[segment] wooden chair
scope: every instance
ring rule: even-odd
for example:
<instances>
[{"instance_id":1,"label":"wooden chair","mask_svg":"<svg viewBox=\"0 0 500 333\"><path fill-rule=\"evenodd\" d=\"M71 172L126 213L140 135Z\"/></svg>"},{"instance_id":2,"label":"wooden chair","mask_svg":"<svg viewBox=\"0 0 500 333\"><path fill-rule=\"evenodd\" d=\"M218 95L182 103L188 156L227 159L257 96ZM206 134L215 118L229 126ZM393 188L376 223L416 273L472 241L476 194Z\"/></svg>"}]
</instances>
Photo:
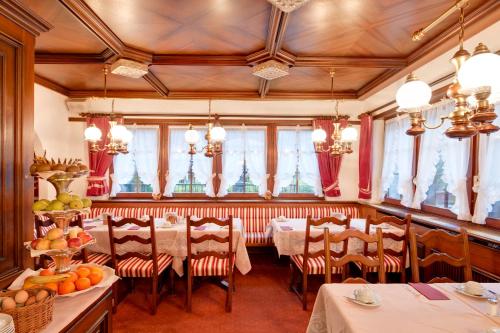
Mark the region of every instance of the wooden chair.
<instances>
[{"instance_id":1,"label":"wooden chair","mask_svg":"<svg viewBox=\"0 0 500 333\"><path fill-rule=\"evenodd\" d=\"M145 278L151 280L151 314L155 314L157 309L159 276L171 265L173 260L172 256L163 253L159 254L157 252L155 228L153 216L149 216L149 220L145 221L133 218L126 218L116 221L108 215L107 220L111 252L112 262L116 274L121 277L134 278ZM128 224L132 224L144 228L149 227L150 233L148 238L143 238L136 235L128 234L119 238L115 237L115 229ZM122 251L118 254L116 244L122 245L129 242L136 242L145 245L150 245L150 251L146 252L126 252ZM114 287L114 301L113 310L115 313L118 302L117 284L115 282Z\"/></svg>"},{"instance_id":2,"label":"wooden chair","mask_svg":"<svg viewBox=\"0 0 500 333\"><path fill-rule=\"evenodd\" d=\"M383 246L383 237L381 228L377 228L376 235L364 233L356 229L348 229L340 233L333 234L329 233L326 234L325 246L326 250L326 274L325 278L327 283L331 283L331 273L327 274L333 270L339 269L345 266L351 262L360 264L370 268L375 267L378 272L379 278L379 283L385 283L384 251ZM339 243L341 242L348 243L349 238L356 238L368 244L375 243L377 248L376 256L367 256L359 254L346 254L339 258L331 256L330 245L332 243ZM342 282L345 283L368 283L364 278L353 278L349 277Z\"/></svg>"},{"instance_id":3,"label":"wooden chair","mask_svg":"<svg viewBox=\"0 0 500 333\"><path fill-rule=\"evenodd\" d=\"M463 268L464 281L468 281L472 280L472 272L469 247L468 235L465 229L461 228L459 234L454 235L443 230L439 229L430 230L422 235L417 235L413 227L410 231L410 248L412 275L413 282L420 283L420 268L424 269L435 263L443 263L458 268ZM447 277L435 277L428 281L428 283L456 282ZM424 258L419 259L417 251L418 243L424 247Z\"/></svg>"},{"instance_id":4,"label":"wooden chair","mask_svg":"<svg viewBox=\"0 0 500 333\"><path fill-rule=\"evenodd\" d=\"M234 290L234 269L235 253L233 250L233 219L230 214L227 219L221 220L211 217L206 217L196 221L191 220L191 216L187 216L187 268L188 266L186 308L187 312L191 312L192 308L192 297L193 281L194 277L212 276L223 277L227 277L228 281L225 308L226 312L231 312L232 308L232 294ZM211 223L224 227L228 227L228 235L225 237L221 237L214 234L207 233L199 237L192 237L192 227L199 227ZM227 251L200 251L193 248L193 244L197 245L209 241L213 241L223 244L227 243Z\"/></svg>"},{"instance_id":5,"label":"wooden chair","mask_svg":"<svg viewBox=\"0 0 500 333\"><path fill-rule=\"evenodd\" d=\"M409 229L411 224L411 216L409 213L403 220L393 216L385 216L378 219L373 219L369 215L366 220L365 231L366 234L370 234L371 226L377 226L385 223L403 227L404 233L403 235L399 235L389 232L383 232L383 239L390 239L401 243L401 250L397 251L390 249L384 247L384 267L386 273L400 273L400 279L401 283L406 283L406 263L407 261ZM368 243L364 243L364 256L377 256L377 250L371 251L369 250ZM367 273L377 272L377 266L370 268L362 267L363 277L366 280Z\"/></svg>"},{"instance_id":6,"label":"wooden chair","mask_svg":"<svg viewBox=\"0 0 500 333\"><path fill-rule=\"evenodd\" d=\"M324 233L315 237L311 236L311 227L318 227L327 224L332 224L345 227L346 229L350 227L350 216L348 215L343 221L334 217L326 217L318 219L314 219L310 216L307 217L307 221L305 235L304 253L300 255L294 255L290 256L290 267L291 271L290 286L290 290L295 292L302 301L303 305L303 310L307 310L307 299L308 277L310 275L326 275L325 254L324 246L320 251L310 252L311 243L324 242ZM295 285L296 276L301 274L302 274L302 293L297 289ZM347 253L347 242L343 242L343 249L339 252L332 252L332 256L341 256ZM334 269L333 274L343 274L345 277L345 270L343 268ZM324 229L328 229L326 225Z\"/></svg>"},{"instance_id":7,"label":"wooden chair","mask_svg":"<svg viewBox=\"0 0 500 333\"><path fill-rule=\"evenodd\" d=\"M85 248L80 251L80 253L74 256L71 262L74 265L78 265L84 263L92 263L100 265L105 265L111 261L111 256L107 254L94 252L90 252ZM50 220L42 220L39 216L35 216L35 225L37 237L45 236L47 232L51 229L56 227L54 222ZM44 268L51 268L56 266L47 256L43 255L40 258L40 266ZM83 231L83 220L82 215L78 214L75 219L70 222L70 227L80 227Z\"/></svg>"}]
</instances>

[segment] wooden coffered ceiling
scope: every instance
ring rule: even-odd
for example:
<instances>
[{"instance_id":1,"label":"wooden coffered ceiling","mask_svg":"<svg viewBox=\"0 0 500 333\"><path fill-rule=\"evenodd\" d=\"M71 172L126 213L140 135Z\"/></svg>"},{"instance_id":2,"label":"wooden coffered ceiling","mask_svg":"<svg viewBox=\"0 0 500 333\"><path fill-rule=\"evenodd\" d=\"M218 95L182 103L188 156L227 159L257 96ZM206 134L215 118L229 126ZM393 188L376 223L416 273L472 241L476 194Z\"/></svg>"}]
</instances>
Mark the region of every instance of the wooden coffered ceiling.
<instances>
[{"instance_id":1,"label":"wooden coffered ceiling","mask_svg":"<svg viewBox=\"0 0 500 333\"><path fill-rule=\"evenodd\" d=\"M37 38L35 67L37 82L72 97L101 96L103 87L102 70L104 63L110 63L119 58L135 59L149 65L149 73L141 79L132 79L111 74L108 81L108 96L156 98L299 99L330 99L330 68L335 68L334 98L364 99L405 74L410 66L428 57L445 44L455 40L457 29L457 15L453 15L434 29L419 43L411 42L411 32L429 23L453 4L453 0L313 0L290 14L283 13L265 0L105 0L19 0L55 27ZM500 2L496 0L470 0L470 5L466 10L466 21L468 32L483 28L500 19ZM274 58L290 65L290 75L270 82L252 76L252 65Z\"/></svg>"}]
</instances>

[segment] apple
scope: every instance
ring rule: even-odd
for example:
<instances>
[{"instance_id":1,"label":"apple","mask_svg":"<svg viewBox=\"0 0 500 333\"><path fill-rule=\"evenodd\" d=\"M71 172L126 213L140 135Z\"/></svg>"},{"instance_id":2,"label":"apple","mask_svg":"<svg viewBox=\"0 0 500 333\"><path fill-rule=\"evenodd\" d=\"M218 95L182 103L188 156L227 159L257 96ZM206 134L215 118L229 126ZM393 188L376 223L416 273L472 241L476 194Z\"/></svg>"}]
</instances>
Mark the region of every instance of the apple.
<instances>
[{"instance_id":1,"label":"apple","mask_svg":"<svg viewBox=\"0 0 500 333\"><path fill-rule=\"evenodd\" d=\"M78 233L82 231L83 230L79 227L74 227L69 230L68 238L76 238L78 237Z\"/></svg>"},{"instance_id":2,"label":"apple","mask_svg":"<svg viewBox=\"0 0 500 333\"><path fill-rule=\"evenodd\" d=\"M36 238L38 239L34 239L31 243L30 245L31 249L36 249L38 244L41 239L42 241L42 238Z\"/></svg>"},{"instance_id":3,"label":"apple","mask_svg":"<svg viewBox=\"0 0 500 333\"><path fill-rule=\"evenodd\" d=\"M59 239L52 240L50 243L50 249L65 249L69 246L68 245L67 241L63 238L57 238Z\"/></svg>"},{"instance_id":4,"label":"apple","mask_svg":"<svg viewBox=\"0 0 500 333\"><path fill-rule=\"evenodd\" d=\"M92 240L94 238L91 235L84 231L78 233L78 237L81 239L83 244L85 244Z\"/></svg>"},{"instance_id":5,"label":"apple","mask_svg":"<svg viewBox=\"0 0 500 333\"><path fill-rule=\"evenodd\" d=\"M50 249L51 241L47 239L41 239L37 242L36 246L36 250L46 250Z\"/></svg>"},{"instance_id":6,"label":"apple","mask_svg":"<svg viewBox=\"0 0 500 333\"><path fill-rule=\"evenodd\" d=\"M45 238L51 241L61 238L64 236L64 233L62 229L58 228L53 228L48 231Z\"/></svg>"},{"instance_id":7,"label":"apple","mask_svg":"<svg viewBox=\"0 0 500 333\"><path fill-rule=\"evenodd\" d=\"M80 238L76 237L74 238L72 238L68 239L67 244L69 248L79 248L82 244L82 240Z\"/></svg>"}]
</instances>

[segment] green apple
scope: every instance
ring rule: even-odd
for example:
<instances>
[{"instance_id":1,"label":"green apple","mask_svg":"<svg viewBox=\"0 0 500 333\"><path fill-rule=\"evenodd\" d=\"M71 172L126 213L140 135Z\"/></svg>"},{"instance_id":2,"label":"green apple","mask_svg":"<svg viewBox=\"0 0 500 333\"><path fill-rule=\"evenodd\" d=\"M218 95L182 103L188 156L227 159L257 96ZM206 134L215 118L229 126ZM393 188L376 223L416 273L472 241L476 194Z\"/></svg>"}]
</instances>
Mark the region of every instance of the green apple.
<instances>
[{"instance_id":1,"label":"green apple","mask_svg":"<svg viewBox=\"0 0 500 333\"><path fill-rule=\"evenodd\" d=\"M72 196L68 193L67 193L64 192L57 195L57 200L65 204L70 204L68 203L72 200Z\"/></svg>"},{"instance_id":2,"label":"green apple","mask_svg":"<svg viewBox=\"0 0 500 333\"><path fill-rule=\"evenodd\" d=\"M69 203L69 207L72 209L83 209L84 206L82 200L73 200Z\"/></svg>"},{"instance_id":3,"label":"green apple","mask_svg":"<svg viewBox=\"0 0 500 333\"><path fill-rule=\"evenodd\" d=\"M92 203L91 199L87 198L83 198L82 201L84 209L85 208L90 208L92 204Z\"/></svg>"},{"instance_id":4,"label":"green apple","mask_svg":"<svg viewBox=\"0 0 500 333\"><path fill-rule=\"evenodd\" d=\"M33 211L42 211L46 209L49 204L47 202L43 201L35 201L37 202L33 203L32 208Z\"/></svg>"}]
</instances>

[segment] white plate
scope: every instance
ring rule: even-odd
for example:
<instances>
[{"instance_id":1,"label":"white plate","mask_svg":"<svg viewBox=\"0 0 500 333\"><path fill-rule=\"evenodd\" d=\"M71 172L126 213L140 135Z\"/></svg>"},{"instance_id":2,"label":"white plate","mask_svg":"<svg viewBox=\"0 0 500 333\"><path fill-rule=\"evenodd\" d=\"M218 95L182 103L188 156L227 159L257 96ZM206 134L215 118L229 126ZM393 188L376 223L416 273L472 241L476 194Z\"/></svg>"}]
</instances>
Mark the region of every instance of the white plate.
<instances>
[{"instance_id":1,"label":"white plate","mask_svg":"<svg viewBox=\"0 0 500 333\"><path fill-rule=\"evenodd\" d=\"M354 298L346 296L345 297L345 298L354 303L362 306L371 307L376 307L380 306L380 299L376 296L375 295L373 303L366 303L359 301Z\"/></svg>"},{"instance_id":2,"label":"white plate","mask_svg":"<svg viewBox=\"0 0 500 333\"><path fill-rule=\"evenodd\" d=\"M112 285L113 281L113 277L115 276L114 271L115 270L107 266L99 265L91 263L87 263L85 264L75 265L71 265L72 269L72 270L78 266L92 266L101 268L103 271L103 277L101 281L97 284L92 286L87 289L79 291L76 291L68 294L60 295L59 294L55 297L74 297L94 289L96 288L107 287Z\"/></svg>"},{"instance_id":3,"label":"white plate","mask_svg":"<svg viewBox=\"0 0 500 333\"><path fill-rule=\"evenodd\" d=\"M471 297L475 298L486 299L491 297L491 293L489 292L485 289L483 290L483 294L481 295L477 295L471 294L465 291L463 285L459 285L458 287L455 287L455 289L458 293Z\"/></svg>"},{"instance_id":4,"label":"white plate","mask_svg":"<svg viewBox=\"0 0 500 333\"><path fill-rule=\"evenodd\" d=\"M169 229L174 227L174 225L172 224L168 225L166 224L162 224L158 226L160 227L159 228Z\"/></svg>"}]
</instances>

